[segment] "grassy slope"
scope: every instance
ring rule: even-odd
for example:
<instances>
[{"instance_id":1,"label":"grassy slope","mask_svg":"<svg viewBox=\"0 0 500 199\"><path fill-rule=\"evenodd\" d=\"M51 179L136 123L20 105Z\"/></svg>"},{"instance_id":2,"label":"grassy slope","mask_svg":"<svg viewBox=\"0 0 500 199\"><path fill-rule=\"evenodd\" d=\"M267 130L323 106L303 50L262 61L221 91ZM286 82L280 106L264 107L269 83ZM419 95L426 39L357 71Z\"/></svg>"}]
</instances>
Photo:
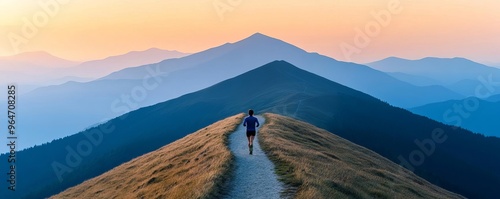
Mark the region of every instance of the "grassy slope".
<instances>
[{"instance_id":1,"label":"grassy slope","mask_svg":"<svg viewBox=\"0 0 500 199\"><path fill-rule=\"evenodd\" d=\"M154 198L215 198L219 194L231 167L232 156L227 146L227 136L234 131L243 118L243 113L235 116L222 120L159 149L134 159L115 168L99 176L84 182L50 198L53 198Z\"/></svg>"},{"instance_id":2,"label":"grassy slope","mask_svg":"<svg viewBox=\"0 0 500 199\"><path fill-rule=\"evenodd\" d=\"M273 114L266 114L267 123L260 131L259 136L261 145L271 159L275 163L277 172L288 185L297 190L294 198L427 198L462 198L462 197L431 184L423 179L406 170L383 157L367 149L357 145L326 131L305 123L289 118Z\"/></svg>"}]
</instances>

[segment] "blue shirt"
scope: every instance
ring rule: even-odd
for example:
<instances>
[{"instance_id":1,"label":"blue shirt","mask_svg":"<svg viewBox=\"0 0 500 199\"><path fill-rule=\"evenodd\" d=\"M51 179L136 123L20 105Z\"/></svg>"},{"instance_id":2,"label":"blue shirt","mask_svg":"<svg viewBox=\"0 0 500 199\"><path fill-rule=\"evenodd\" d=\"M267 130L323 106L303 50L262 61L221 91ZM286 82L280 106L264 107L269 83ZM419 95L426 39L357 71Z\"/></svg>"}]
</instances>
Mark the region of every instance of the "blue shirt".
<instances>
[{"instance_id":1,"label":"blue shirt","mask_svg":"<svg viewBox=\"0 0 500 199\"><path fill-rule=\"evenodd\" d=\"M247 127L247 131L255 131L258 126L260 125L257 118L252 116L247 116L249 117L245 118L244 123L243 125Z\"/></svg>"}]
</instances>

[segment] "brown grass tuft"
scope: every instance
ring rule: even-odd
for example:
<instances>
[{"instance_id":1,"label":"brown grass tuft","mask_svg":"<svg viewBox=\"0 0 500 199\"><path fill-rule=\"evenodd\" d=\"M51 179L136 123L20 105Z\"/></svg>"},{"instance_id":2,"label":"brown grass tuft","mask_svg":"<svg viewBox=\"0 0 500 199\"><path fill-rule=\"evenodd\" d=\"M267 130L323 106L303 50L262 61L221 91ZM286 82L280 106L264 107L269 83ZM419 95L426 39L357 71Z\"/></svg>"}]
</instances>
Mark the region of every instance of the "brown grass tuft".
<instances>
[{"instance_id":1,"label":"brown grass tuft","mask_svg":"<svg viewBox=\"0 0 500 199\"><path fill-rule=\"evenodd\" d=\"M266 122L258 134L261 145L275 165L278 174L294 193L295 198L305 199L316 198L463 198L462 196L449 192L426 181L398 165L367 149L357 145L326 131L306 123L289 118L273 114L265 114Z\"/></svg>"},{"instance_id":2,"label":"brown grass tuft","mask_svg":"<svg viewBox=\"0 0 500 199\"><path fill-rule=\"evenodd\" d=\"M157 150L134 159L115 168L97 177L86 181L81 184L66 190L50 198L103 198L107 199L118 198L217 198L232 166L232 156L227 146L228 135L234 131L241 122L244 115L240 114L218 122Z\"/></svg>"}]
</instances>

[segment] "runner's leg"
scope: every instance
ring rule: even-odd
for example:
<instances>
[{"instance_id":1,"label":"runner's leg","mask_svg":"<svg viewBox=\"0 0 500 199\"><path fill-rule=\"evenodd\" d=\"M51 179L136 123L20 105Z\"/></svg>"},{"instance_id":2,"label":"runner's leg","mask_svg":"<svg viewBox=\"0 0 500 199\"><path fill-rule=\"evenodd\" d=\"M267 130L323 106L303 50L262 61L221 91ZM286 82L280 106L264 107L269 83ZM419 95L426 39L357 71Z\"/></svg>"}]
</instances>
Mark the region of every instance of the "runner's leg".
<instances>
[{"instance_id":1,"label":"runner's leg","mask_svg":"<svg viewBox=\"0 0 500 199\"><path fill-rule=\"evenodd\" d=\"M255 136L250 136L249 139L249 144L252 145L253 145L253 141Z\"/></svg>"},{"instance_id":2,"label":"runner's leg","mask_svg":"<svg viewBox=\"0 0 500 199\"><path fill-rule=\"evenodd\" d=\"M247 136L248 142L249 147L250 146L252 139L251 141L251 136Z\"/></svg>"}]
</instances>

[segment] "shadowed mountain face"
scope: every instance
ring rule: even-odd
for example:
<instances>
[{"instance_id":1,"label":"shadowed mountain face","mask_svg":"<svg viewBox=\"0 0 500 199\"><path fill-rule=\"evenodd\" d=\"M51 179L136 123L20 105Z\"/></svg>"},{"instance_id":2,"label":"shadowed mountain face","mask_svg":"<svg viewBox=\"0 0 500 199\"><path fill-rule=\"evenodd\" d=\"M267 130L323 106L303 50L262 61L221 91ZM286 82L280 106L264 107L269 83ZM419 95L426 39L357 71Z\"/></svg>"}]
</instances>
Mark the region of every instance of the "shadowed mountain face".
<instances>
[{"instance_id":1,"label":"shadowed mountain face","mask_svg":"<svg viewBox=\"0 0 500 199\"><path fill-rule=\"evenodd\" d=\"M440 122L447 124L461 127L470 130L474 132L483 134L487 136L493 136L500 137L500 122L498 122L500 117L500 101L495 101L495 97L490 98L489 101L471 97L461 100L454 100L430 104L410 109L413 113L425 116Z\"/></svg>"},{"instance_id":2,"label":"shadowed mountain face","mask_svg":"<svg viewBox=\"0 0 500 199\"><path fill-rule=\"evenodd\" d=\"M114 119L106 123L78 134L18 153L18 157L31 157L17 167L19 181L17 194L29 194L34 198L49 196L96 176L120 164L140 155L154 150L216 121L252 108L261 112L272 112L297 118L327 130L358 144L368 148L397 163L401 163L414 170L417 175L448 190L473 198L489 198L499 195L500 179L500 153L500 139L486 138L461 129L456 129L392 106L368 95L333 82L295 67L284 61L276 61L203 90L152 106L146 107ZM7 193L2 192L1 198L15 197ZM0 164L0 169L5 170L5 164ZM63 181L59 182L57 172ZM75 154L80 154L79 158L74 158ZM90 146L90 153L85 146ZM426 148L421 149L422 142ZM440 133L437 139L435 133ZM438 142L432 141L434 137Z\"/></svg>"},{"instance_id":3,"label":"shadowed mountain face","mask_svg":"<svg viewBox=\"0 0 500 199\"><path fill-rule=\"evenodd\" d=\"M285 60L305 70L319 75L331 80L372 95L397 106L410 107L452 99L459 99L463 97L440 86L418 87L398 80L384 73L359 64L340 62L328 57L313 53L308 53L303 50L285 42L260 34L255 34L250 37L235 43L227 44L181 58L165 60L160 63L125 69L111 74L98 80L86 83L70 83L60 86L41 88L26 95L23 102L25 110L39 110L39 114L43 114L47 117L40 118L33 115L33 111L20 111L26 119L23 125L28 135L44 135L45 137L37 139L39 143L73 134L86 127L126 113L135 109L165 101L192 92L205 88L222 81L236 76L275 60ZM84 118L72 121L66 115L84 115ZM62 128L56 127L62 122L53 121L66 121L73 124ZM44 125L35 128L34 124L27 121L36 121ZM34 145L35 140L27 140L28 146ZM68 90L72 91L69 95Z\"/></svg>"},{"instance_id":4,"label":"shadowed mountain face","mask_svg":"<svg viewBox=\"0 0 500 199\"><path fill-rule=\"evenodd\" d=\"M500 93L500 89L498 81L500 78L500 69L488 66L462 58L426 58L418 60L409 60L392 57L383 60L367 64L369 66L378 70L386 72L399 79L417 85L442 85L456 92L466 96L474 96L484 98L481 96L477 96L477 86L484 90L480 93L488 92L488 96Z\"/></svg>"}]
</instances>

